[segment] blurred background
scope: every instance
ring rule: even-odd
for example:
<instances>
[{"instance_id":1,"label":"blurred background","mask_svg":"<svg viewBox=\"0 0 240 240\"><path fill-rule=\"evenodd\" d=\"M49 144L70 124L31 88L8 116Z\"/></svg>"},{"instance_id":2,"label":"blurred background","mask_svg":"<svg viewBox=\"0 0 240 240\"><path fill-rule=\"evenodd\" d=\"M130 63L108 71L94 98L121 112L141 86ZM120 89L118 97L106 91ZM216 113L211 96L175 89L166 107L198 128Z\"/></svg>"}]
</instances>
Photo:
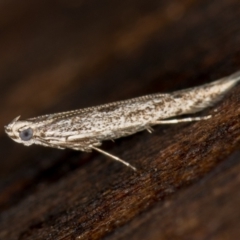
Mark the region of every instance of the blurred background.
<instances>
[{"instance_id":1,"label":"blurred background","mask_svg":"<svg viewBox=\"0 0 240 240\"><path fill-rule=\"evenodd\" d=\"M19 115L24 119L41 115L81 108L156 92L167 92L209 82L218 78L232 73L240 68L240 3L236 0L209 1L179 0L104 0L100 1L92 0L34 0L9 0L0 2L0 148L1 156L0 179L0 209L4 214L25 198L33 190L35 184L39 185L43 181L53 181L54 178L58 179L73 168L81 167L80 158L84 162L88 161L89 154L82 154L45 148L38 146L25 147L12 141L4 132L4 125L8 124L12 119ZM64 165L65 158L70 158L71 165ZM58 173L53 173L56 167Z\"/></svg>"}]
</instances>

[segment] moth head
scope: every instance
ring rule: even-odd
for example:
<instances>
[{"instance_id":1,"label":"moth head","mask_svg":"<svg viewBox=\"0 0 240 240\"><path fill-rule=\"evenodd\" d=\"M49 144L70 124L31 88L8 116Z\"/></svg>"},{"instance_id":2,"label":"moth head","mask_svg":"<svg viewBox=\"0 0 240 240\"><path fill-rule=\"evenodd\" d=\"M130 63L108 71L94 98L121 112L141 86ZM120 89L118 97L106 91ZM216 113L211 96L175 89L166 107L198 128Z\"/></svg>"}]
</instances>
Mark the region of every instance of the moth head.
<instances>
[{"instance_id":1,"label":"moth head","mask_svg":"<svg viewBox=\"0 0 240 240\"><path fill-rule=\"evenodd\" d=\"M27 146L31 145L31 144L35 143L34 138L34 131L32 127L31 126L31 122L25 121L18 121L20 117L19 115L17 118L16 118L11 122L7 125L5 127L5 131L8 135L10 138L19 143L21 143Z\"/></svg>"}]
</instances>

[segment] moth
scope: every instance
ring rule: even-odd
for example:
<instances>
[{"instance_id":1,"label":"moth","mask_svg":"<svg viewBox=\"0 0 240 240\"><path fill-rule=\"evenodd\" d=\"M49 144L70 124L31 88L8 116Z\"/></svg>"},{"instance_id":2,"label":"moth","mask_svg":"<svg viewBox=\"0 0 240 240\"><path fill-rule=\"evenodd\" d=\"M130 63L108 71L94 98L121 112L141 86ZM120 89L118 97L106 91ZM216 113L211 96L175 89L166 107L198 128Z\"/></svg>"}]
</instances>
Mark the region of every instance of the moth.
<instances>
[{"instance_id":1,"label":"moth","mask_svg":"<svg viewBox=\"0 0 240 240\"><path fill-rule=\"evenodd\" d=\"M212 116L194 117L187 117L178 119L172 118L174 117L198 112L212 105L221 99L225 93L231 89L240 79L240 71L236 73L211 83L196 87L177 91L171 93L153 94L122 101L60 113L45 115L25 120L20 120L20 115L16 118L5 127L6 132L10 138L19 143L29 146L35 144L62 149L66 148L88 152L95 150L110 157L111 158L122 163L136 171L136 168L125 161L99 148L104 140L112 140L133 134L140 131L146 130L151 133L152 131L152 126L159 124L175 124L175 123L196 121L209 119Z\"/></svg>"}]
</instances>

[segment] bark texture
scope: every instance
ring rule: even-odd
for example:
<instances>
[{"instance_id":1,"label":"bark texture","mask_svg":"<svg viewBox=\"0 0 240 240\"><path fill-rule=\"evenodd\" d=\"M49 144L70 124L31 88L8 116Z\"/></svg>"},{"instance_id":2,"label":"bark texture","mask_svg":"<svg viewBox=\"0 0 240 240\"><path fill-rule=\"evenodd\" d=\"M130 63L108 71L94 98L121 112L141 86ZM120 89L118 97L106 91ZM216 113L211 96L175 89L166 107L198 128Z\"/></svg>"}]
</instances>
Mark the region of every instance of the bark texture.
<instances>
[{"instance_id":1,"label":"bark texture","mask_svg":"<svg viewBox=\"0 0 240 240\"><path fill-rule=\"evenodd\" d=\"M23 119L49 113L81 108L156 92L168 92L210 82L240 69L240 3L236 0L168 1L162 0L80 1L52 0L18 1L14 0L0 2L0 96L1 100L0 119L0 144L1 158L0 181L0 239L21 240L119 239L145 239L149 240L170 239L238 239L240 234L240 190L240 85L236 86L221 102L197 115L215 115L212 119L200 122L154 127L154 133L143 132L111 142L106 142L102 148L128 161L139 169L137 173L97 153L83 153L75 151L53 149L36 146L28 148L11 141L4 132L3 126L21 113Z\"/></svg>"}]
</instances>

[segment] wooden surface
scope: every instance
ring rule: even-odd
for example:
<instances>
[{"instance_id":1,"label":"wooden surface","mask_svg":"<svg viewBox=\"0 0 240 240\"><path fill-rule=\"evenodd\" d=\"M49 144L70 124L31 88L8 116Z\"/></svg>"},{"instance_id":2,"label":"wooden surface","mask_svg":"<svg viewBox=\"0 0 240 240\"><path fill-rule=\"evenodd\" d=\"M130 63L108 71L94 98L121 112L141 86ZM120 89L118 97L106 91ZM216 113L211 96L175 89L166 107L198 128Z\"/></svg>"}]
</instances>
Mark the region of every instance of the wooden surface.
<instances>
[{"instance_id":1,"label":"wooden surface","mask_svg":"<svg viewBox=\"0 0 240 240\"><path fill-rule=\"evenodd\" d=\"M177 0L165 1L161 0L81 1L51 0L19 1L13 0L0 2L0 96L1 100L0 119L0 145L1 157L0 180L0 239L68 240L73 239L207 239L238 239L240 234L240 174L240 96L240 86L235 87L218 105L204 111L200 115L214 114L211 120L192 123L155 127L153 134L143 132L111 142L104 143L103 149L123 158L139 169L137 173L97 153L84 153L68 150L64 151L37 146L25 147L10 140L4 132L3 126L21 113L22 119L40 115L95 105L155 92L166 92L210 82L240 69L240 3L236 0L209 1Z\"/></svg>"}]
</instances>

